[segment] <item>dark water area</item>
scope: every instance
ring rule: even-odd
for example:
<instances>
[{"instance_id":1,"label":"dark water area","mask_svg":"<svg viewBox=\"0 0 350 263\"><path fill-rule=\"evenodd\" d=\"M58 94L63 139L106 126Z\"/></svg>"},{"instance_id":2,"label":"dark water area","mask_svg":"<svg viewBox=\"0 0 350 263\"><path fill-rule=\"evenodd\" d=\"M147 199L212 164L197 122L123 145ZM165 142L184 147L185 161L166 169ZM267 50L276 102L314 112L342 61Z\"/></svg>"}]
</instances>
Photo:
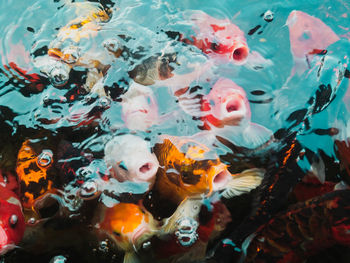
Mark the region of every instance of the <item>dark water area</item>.
<instances>
[{"instance_id":1,"label":"dark water area","mask_svg":"<svg viewBox=\"0 0 350 263\"><path fill-rule=\"evenodd\" d=\"M1 1L0 30L0 255L1 262L296 262L349 262L350 258L350 120L350 4L344 0L328 1L215 1L110 0L102 1L46 0Z\"/></svg>"}]
</instances>

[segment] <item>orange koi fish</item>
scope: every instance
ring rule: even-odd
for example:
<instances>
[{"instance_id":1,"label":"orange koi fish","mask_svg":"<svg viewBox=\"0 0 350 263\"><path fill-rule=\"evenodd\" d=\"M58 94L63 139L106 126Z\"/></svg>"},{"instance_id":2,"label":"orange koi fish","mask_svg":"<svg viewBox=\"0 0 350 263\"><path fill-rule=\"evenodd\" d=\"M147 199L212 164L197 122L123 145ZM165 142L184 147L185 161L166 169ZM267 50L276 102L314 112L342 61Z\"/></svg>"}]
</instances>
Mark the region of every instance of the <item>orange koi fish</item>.
<instances>
[{"instance_id":1,"label":"orange koi fish","mask_svg":"<svg viewBox=\"0 0 350 263\"><path fill-rule=\"evenodd\" d=\"M229 198L249 191L258 186L261 182L263 174L262 170L258 169L253 169L247 170L240 174L232 175L227 169L227 165L221 162L217 155L206 146L188 138L167 136L162 143L155 145L154 150L160 165L157 176L155 188L163 196L177 203L181 202L188 197L196 197L205 195L209 196L214 191L224 190L223 196Z\"/></svg>"},{"instance_id":2,"label":"orange koi fish","mask_svg":"<svg viewBox=\"0 0 350 263\"><path fill-rule=\"evenodd\" d=\"M31 144L30 140L26 140L22 145L18 153L16 170L18 177L20 185L20 191L21 199L23 207L29 209L33 209L34 205L36 201L44 196L49 193L54 193L53 182L48 176L48 172L53 162L53 155L51 150L43 150L41 154L37 153Z\"/></svg>"},{"instance_id":3,"label":"orange koi fish","mask_svg":"<svg viewBox=\"0 0 350 263\"><path fill-rule=\"evenodd\" d=\"M156 234L157 230L156 222L150 213L144 210L138 205L130 203L119 203L110 208L104 208L101 214L100 212L98 217L102 217L96 225L95 227L103 234L107 235L114 242L117 247L125 252L124 263L138 262L136 254L137 249L139 249L141 245L151 237Z\"/></svg>"}]
</instances>

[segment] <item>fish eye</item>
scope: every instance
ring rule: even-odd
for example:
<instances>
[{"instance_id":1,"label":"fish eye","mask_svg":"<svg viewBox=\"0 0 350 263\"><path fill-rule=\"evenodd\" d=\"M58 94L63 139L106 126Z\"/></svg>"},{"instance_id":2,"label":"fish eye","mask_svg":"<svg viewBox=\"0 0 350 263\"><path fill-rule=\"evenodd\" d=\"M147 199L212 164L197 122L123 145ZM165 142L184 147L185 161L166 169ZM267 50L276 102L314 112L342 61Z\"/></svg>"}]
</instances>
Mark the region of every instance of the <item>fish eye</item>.
<instances>
[{"instance_id":1,"label":"fish eye","mask_svg":"<svg viewBox=\"0 0 350 263\"><path fill-rule=\"evenodd\" d=\"M116 231L113 231L113 233L116 237L120 237L121 235L122 234Z\"/></svg>"},{"instance_id":2,"label":"fish eye","mask_svg":"<svg viewBox=\"0 0 350 263\"><path fill-rule=\"evenodd\" d=\"M119 167L124 170L128 171L127 167L123 161L122 160L119 164Z\"/></svg>"},{"instance_id":3,"label":"fish eye","mask_svg":"<svg viewBox=\"0 0 350 263\"><path fill-rule=\"evenodd\" d=\"M214 42L212 42L210 46L211 49L214 50L214 51L219 49L220 46L221 45Z\"/></svg>"},{"instance_id":4,"label":"fish eye","mask_svg":"<svg viewBox=\"0 0 350 263\"><path fill-rule=\"evenodd\" d=\"M10 226L13 228L15 227L18 221L18 219L17 215L14 214L10 216L9 221Z\"/></svg>"}]
</instances>

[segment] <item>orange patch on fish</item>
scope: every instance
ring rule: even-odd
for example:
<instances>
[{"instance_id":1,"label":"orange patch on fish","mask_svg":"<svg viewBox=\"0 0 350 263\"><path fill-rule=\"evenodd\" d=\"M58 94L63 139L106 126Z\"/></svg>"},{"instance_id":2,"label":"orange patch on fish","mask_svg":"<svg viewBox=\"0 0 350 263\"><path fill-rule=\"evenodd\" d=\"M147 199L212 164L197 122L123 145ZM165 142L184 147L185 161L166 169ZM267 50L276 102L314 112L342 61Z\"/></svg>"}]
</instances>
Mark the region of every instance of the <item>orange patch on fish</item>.
<instances>
[{"instance_id":1,"label":"orange patch on fish","mask_svg":"<svg viewBox=\"0 0 350 263\"><path fill-rule=\"evenodd\" d=\"M209 195L212 191L216 189L216 184L220 183L220 181L228 181L231 175L226 169L226 165L222 163L216 155L207 147L192 140L171 137L171 139L165 138L162 144L156 144L154 151L157 156L161 169L158 170L157 189L162 194L179 203L187 197L191 197L198 196L202 194Z\"/></svg>"},{"instance_id":2,"label":"orange patch on fish","mask_svg":"<svg viewBox=\"0 0 350 263\"><path fill-rule=\"evenodd\" d=\"M47 179L47 170L51 167L52 161L48 161L37 153L34 150L30 144L29 139L22 144L22 146L18 153L16 170L20 184L23 206L30 209L33 205L36 199L40 197L46 193L53 191L52 185L52 181ZM52 159L52 156L47 156ZM33 185L38 185L34 188Z\"/></svg>"}]
</instances>

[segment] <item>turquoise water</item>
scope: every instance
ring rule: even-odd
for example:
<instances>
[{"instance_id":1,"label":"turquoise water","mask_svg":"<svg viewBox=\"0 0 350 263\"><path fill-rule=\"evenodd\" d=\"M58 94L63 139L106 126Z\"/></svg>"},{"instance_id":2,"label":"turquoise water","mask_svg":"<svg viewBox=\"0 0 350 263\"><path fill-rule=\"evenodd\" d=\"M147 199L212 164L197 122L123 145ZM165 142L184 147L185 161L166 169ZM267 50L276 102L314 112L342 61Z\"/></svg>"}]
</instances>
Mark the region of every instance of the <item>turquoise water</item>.
<instances>
[{"instance_id":1,"label":"turquoise water","mask_svg":"<svg viewBox=\"0 0 350 263\"><path fill-rule=\"evenodd\" d=\"M1 34L0 53L1 58L0 75L1 169L15 170L17 155L22 143L29 139L41 149L50 149L54 151L55 170L59 195L58 200L63 212L33 232L52 231L52 236L39 235L35 238L28 234L16 250L4 258L5 262L16 262L31 257L38 261L47 262L56 255L63 255L74 263L81 255L88 262L121 262L122 257L111 248L104 249L95 244L95 236L87 230L77 229L68 219L77 220L90 229L93 212L96 202L111 206L122 201L136 203L148 189L148 185L128 181L121 183L112 178L111 185L100 185L98 198L79 198L79 179L89 180L109 173L103 158L105 145L114 135L129 134L137 135L149 142L151 148L160 141L161 135L182 136L192 136L203 131L202 119L185 112L170 88L163 84L150 86L158 108L159 120L146 129L134 129L127 127L122 116L121 95L127 91L132 81L128 73L147 59L160 53L177 53L178 66L174 66L174 74L185 74L201 68L210 59L197 48L191 47L168 37L164 32L173 31L191 35L195 34L190 20L184 19L194 10L200 10L217 19L228 19L243 31L250 50L260 54L261 59L244 66L231 63L218 63L189 83L190 87L202 87L194 93L200 96L207 95L218 78L229 78L245 90L251 111L251 122L262 126L276 135L262 150L246 142L241 145L241 134L226 132L222 136L239 147L248 148L256 159L247 157L247 161L227 143L217 142L209 146L229 167L231 173L242 172L242 167L249 168L267 164L269 159L277 158L285 143L284 138L296 131L296 138L304 149L314 153L317 159L325 155L335 163L325 165L327 169L339 164L339 157L334 146L334 140L346 140L349 136L349 113L350 109L349 74L340 77L335 70L345 73L349 63L350 51L350 28L349 17L350 5L345 1L272 1L195 1L98 1L113 14L93 38L83 38L73 45L80 47L80 52L109 66L103 80L104 91L116 92L117 96L101 96L83 87L89 70L94 66L78 65L72 69L66 83L58 86L38 65L37 60L45 55L56 40L58 32L82 11L69 1L51 0L31 1L1 1L0 30ZM291 50L287 18L292 10L299 10L318 18L341 39L327 47L327 56L315 56L308 63L309 68L300 74L291 75L295 61ZM112 59L100 43L117 37L133 55L126 59ZM322 84L330 84L329 97L325 95L316 103L310 103L310 98L316 98ZM305 158L297 163L305 174L311 169L311 160ZM86 239L65 243L81 233L87 232ZM273 13L273 21L266 21L263 16L268 11ZM53 245L41 253L41 244L47 242ZM320 63L324 63L321 74L314 70ZM326 173L326 177L336 177L335 182L340 181L340 176ZM337 129L336 135L328 133L331 128ZM276 136L282 130L286 131L285 136ZM224 231L216 241L228 234ZM242 216L249 215L249 211L242 211ZM243 219L238 216L236 224ZM198 140L207 141L202 136Z\"/></svg>"}]
</instances>

